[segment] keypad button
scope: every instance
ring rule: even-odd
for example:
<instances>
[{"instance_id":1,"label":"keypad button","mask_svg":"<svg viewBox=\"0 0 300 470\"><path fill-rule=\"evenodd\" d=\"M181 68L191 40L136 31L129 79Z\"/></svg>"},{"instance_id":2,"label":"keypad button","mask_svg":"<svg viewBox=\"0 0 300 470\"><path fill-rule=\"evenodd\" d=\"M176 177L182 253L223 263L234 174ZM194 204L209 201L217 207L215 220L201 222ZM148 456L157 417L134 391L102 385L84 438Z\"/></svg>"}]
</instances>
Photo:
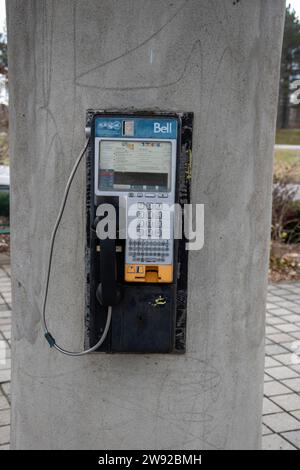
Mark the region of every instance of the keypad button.
<instances>
[{"instance_id":1,"label":"keypad button","mask_svg":"<svg viewBox=\"0 0 300 470\"><path fill-rule=\"evenodd\" d=\"M144 203L138 203L138 209L142 210L143 208L144 210Z\"/></svg>"},{"instance_id":2,"label":"keypad button","mask_svg":"<svg viewBox=\"0 0 300 470\"><path fill-rule=\"evenodd\" d=\"M148 197L146 198L150 197L154 198L155 197L155 193L145 193L145 197Z\"/></svg>"}]
</instances>

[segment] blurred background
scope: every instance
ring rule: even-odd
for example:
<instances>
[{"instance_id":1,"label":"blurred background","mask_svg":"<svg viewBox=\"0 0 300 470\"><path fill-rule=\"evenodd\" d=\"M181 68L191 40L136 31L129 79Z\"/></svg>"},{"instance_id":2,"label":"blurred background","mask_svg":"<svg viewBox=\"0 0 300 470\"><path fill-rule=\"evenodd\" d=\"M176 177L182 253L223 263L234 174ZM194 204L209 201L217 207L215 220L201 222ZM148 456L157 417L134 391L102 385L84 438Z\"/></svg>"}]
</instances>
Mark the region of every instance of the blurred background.
<instances>
[{"instance_id":1,"label":"blurred background","mask_svg":"<svg viewBox=\"0 0 300 470\"><path fill-rule=\"evenodd\" d=\"M290 280L300 279L300 19L300 0L287 1L284 37L283 41L279 90L276 141L274 152L274 169L273 202L271 238L271 250L269 276L271 281Z\"/></svg>"},{"instance_id":2,"label":"blurred background","mask_svg":"<svg viewBox=\"0 0 300 470\"><path fill-rule=\"evenodd\" d=\"M274 169L273 202L270 248L270 257L269 280L273 282L278 282L284 280L300 280L300 0L287 1L286 10L285 32L283 42L279 91L276 142L274 150ZM6 21L5 6L5 0L0 0L0 253L9 254L9 154L8 150L9 106Z\"/></svg>"}]
</instances>

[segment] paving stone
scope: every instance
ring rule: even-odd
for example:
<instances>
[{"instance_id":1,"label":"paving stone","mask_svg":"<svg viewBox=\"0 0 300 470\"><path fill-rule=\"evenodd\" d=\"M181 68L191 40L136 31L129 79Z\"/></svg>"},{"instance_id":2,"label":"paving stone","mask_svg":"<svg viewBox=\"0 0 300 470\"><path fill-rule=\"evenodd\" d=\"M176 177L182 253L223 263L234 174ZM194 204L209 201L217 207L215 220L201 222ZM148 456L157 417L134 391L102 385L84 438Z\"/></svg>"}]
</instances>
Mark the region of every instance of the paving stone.
<instances>
[{"instance_id":1,"label":"paving stone","mask_svg":"<svg viewBox=\"0 0 300 470\"><path fill-rule=\"evenodd\" d=\"M3 370L10 370L11 368L11 359L8 359L6 354L5 361L2 359L0 359L0 371Z\"/></svg>"},{"instance_id":2,"label":"paving stone","mask_svg":"<svg viewBox=\"0 0 300 470\"><path fill-rule=\"evenodd\" d=\"M5 352L5 359L8 360L11 358L11 348L10 350L9 346L8 344Z\"/></svg>"},{"instance_id":3,"label":"paving stone","mask_svg":"<svg viewBox=\"0 0 300 470\"><path fill-rule=\"evenodd\" d=\"M292 323L294 323L298 321L300 321L300 315L298 314L290 314L285 317L286 320Z\"/></svg>"},{"instance_id":4,"label":"paving stone","mask_svg":"<svg viewBox=\"0 0 300 470\"><path fill-rule=\"evenodd\" d=\"M300 298L299 294L295 293L288 293L283 296L287 299L287 300L295 302L296 301L300 299Z\"/></svg>"},{"instance_id":5,"label":"paving stone","mask_svg":"<svg viewBox=\"0 0 300 470\"><path fill-rule=\"evenodd\" d=\"M291 311L285 308L284 309L282 304L281 306L277 306L279 307L275 309L272 309L272 314L276 315L277 316L282 316L282 317L286 316L291 315ZM289 302L284 302L285 304L287 303L291 305L293 305L293 303Z\"/></svg>"},{"instance_id":6,"label":"paving stone","mask_svg":"<svg viewBox=\"0 0 300 470\"><path fill-rule=\"evenodd\" d=\"M264 384L264 394L268 397L272 397L277 395L281 395L285 393L291 393L291 390L285 386L281 383L277 381L272 381Z\"/></svg>"},{"instance_id":7,"label":"paving stone","mask_svg":"<svg viewBox=\"0 0 300 470\"><path fill-rule=\"evenodd\" d=\"M278 307L277 305L270 302L269 301L266 305L266 309L268 310L272 310L274 308L278 308Z\"/></svg>"},{"instance_id":8,"label":"paving stone","mask_svg":"<svg viewBox=\"0 0 300 470\"><path fill-rule=\"evenodd\" d=\"M273 378L269 375L266 373L264 375L264 383L268 383L267 382L273 381Z\"/></svg>"},{"instance_id":9,"label":"paving stone","mask_svg":"<svg viewBox=\"0 0 300 470\"><path fill-rule=\"evenodd\" d=\"M264 424L262 424L262 433L263 437L264 435L273 434L273 431ZM1 446L0 448L1 450Z\"/></svg>"},{"instance_id":10,"label":"paving stone","mask_svg":"<svg viewBox=\"0 0 300 470\"><path fill-rule=\"evenodd\" d=\"M291 414L300 421L300 410L296 411L292 411Z\"/></svg>"},{"instance_id":11,"label":"paving stone","mask_svg":"<svg viewBox=\"0 0 300 470\"><path fill-rule=\"evenodd\" d=\"M290 352L289 352L285 354L276 355L272 356L273 359L278 361L279 362L283 363L285 365L289 365L293 363L293 354Z\"/></svg>"},{"instance_id":12,"label":"paving stone","mask_svg":"<svg viewBox=\"0 0 300 470\"><path fill-rule=\"evenodd\" d=\"M11 377L11 373L10 370L0 370L0 384L2 383L9 382Z\"/></svg>"},{"instance_id":13,"label":"paving stone","mask_svg":"<svg viewBox=\"0 0 300 470\"><path fill-rule=\"evenodd\" d=\"M0 390L0 411L3 410L7 409L9 408L9 404L5 396L3 395L2 394Z\"/></svg>"},{"instance_id":14,"label":"paving stone","mask_svg":"<svg viewBox=\"0 0 300 470\"><path fill-rule=\"evenodd\" d=\"M298 376L300 376L300 365L298 362L298 364L294 364L290 365L291 369L292 369L297 372ZM299 356L297 355L295 355L295 360L297 360L297 363L299 360Z\"/></svg>"},{"instance_id":15,"label":"paving stone","mask_svg":"<svg viewBox=\"0 0 300 470\"><path fill-rule=\"evenodd\" d=\"M297 372L294 371L287 366L282 366L278 367L275 367L268 369L268 374L272 377L276 379L286 379L293 378L298 376Z\"/></svg>"},{"instance_id":16,"label":"paving stone","mask_svg":"<svg viewBox=\"0 0 300 470\"><path fill-rule=\"evenodd\" d=\"M287 294L291 293L290 292L289 288L283 288L281 284L280 288L277 284L273 289L271 284L271 288L268 288L268 292L272 293L271 294L271 295L275 295L283 297ZM269 299L269 294L268 297Z\"/></svg>"},{"instance_id":17,"label":"paving stone","mask_svg":"<svg viewBox=\"0 0 300 470\"><path fill-rule=\"evenodd\" d=\"M294 339L294 340L290 342L286 342L281 344L282 347L286 348L287 351L295 352L295 348L299 347L298 346L298 344L299 340Z\"/></svg>"},{"instance_id":18,"label":"paving stone","mask_svg":"<svg viewBox=\"0 0 300 470\"><path fill-rule=\"evenodd\" d=\"M9 397L10 395L10 382L5 383L1 384L2 389L5 394L5 395Z\"/></svg>"},{"instance_id":19,"label":"paving stone","mask_svg":"<svg viewBox=\"0 0 300 470\"><path fill-rule=\"evenodd\" d=\"M262 449L265 450L296 450L296 449L293 445L289 443L283 438L276 434L272 434L270 435L266 435L262 437Z\"/></svg>"},{"instance_id":20,"label":"paving stone","mask_svg":"<svg viewBox=\"0 0 300 470\"><path fill-rule=\"evenodd\" d=\"M276 304L279 302L285 301L286 300L286 296L290 294L290 292L282 289L282 290L279 291L279 290L274 291L269 294L268 293L267 302L272 305L275 303ZM280 300L275 300L275 302L270 300L270 297L274 295L276 295L277 292L277 297L280 297Z\"/></svg>"},{"instance_id":21,"label":"paving stone","mask_svg":"<svg viewBox=\"0 0 300 470\"><path fill-rule=\"evenodd\" d=\"M268 296L268 301L271 302L281 301L282 299L281 297L277 295L272 294Z\"/></svg>"},{"instance_id":22,"label":"paving stone","mask_svg":"<svg viewBox=\"0 0 300 470\"><path fill-rule=\"evenodd\" d=\"M0 427L0 445L9 444L10 440L10 426L4 426Z\"/></svg>"},{"instance_id":23,"label":"paving stone","mask_svg":"<svg viewBox=\"0 0 300 470\"><path fill-rule=\"evenodd\" d=\"M298 420L294 417L287 413L283 412L280 413L265 415L263 418L264 425L265 424L276 432L281 433L286 431L295 430L300 430L300 421Z\"/></svg>"},{"instance_id":24,"label":"paving stone","mask_svg":"<svg viewBox=\"0 0 300 470\"><path fill-rule=\"evenodd\" d=\"M3 426L10 425L10 410L8 409L6 410L0 410L0 427Z\"/></svg>"},{"instance_id":25,"label":"paving stone","mask_svg":"<svg viewBox=\"0 0 300 470\"><path fill-rule=\"evenodd\" d=\"M11 311L6 309L7 310L1 311L0 312L0 319L10 318L11 316Z\"/></svg>"},{"instance_id":26,"label":"paving stone","mask_svg":"<svg viewBox=\"0 0 300 470\"><path fill-rule=\"evenodd\" d=\"M274 316L270 316L272 317L267 318L266 322L267 324L273 326L271 325L276 325L276 328L281 328L282 325L288 325L293 326L288 323L284 322L283 323L284 318ZM297 325L294 327L298 329Z\"/></svg>"},{"instance_id":27,"label":"paving stone","mask_svg":"<svg viewBox=\"0 0 300 470\"><path fill-rule=\"evenodd\" d=\"M292 389L292 390L296 392L300 392L300 378L296 378L292 379L282 380L282 384L287 386Z\"/></svg>"},{"instance_id":28,"label":"paving stone","mask_svg":"<svg viewBox=\"0 0 300 470\"><path fill-rule=\"evenodd\" d=\"M271 368L277 366L281 366L282 364L273 358L268 356L266 356L265 359L265 367L266 369Z\"/></svg>"},{"instance_id":29,"label":"paving stone","mask_svg":"<svg viewBox=\"0 0 300 470\"><path fill-rule=\"evenodd\" d=\"M299 332L300 334L299 327L297 325L289 323L285 323L283 324L277 324L276 327L277 328L281 330L283 332L287 333L294 332ZM294 336L295 336L294 333L292 333L293 335Z\"/></svg>"},{"instance_id":30,"label":"paving stone","mask_svg":"<svg viewBox=\"0 0 300 470\"><path fill-rule=\"evenodd\" d=\"M299 315L300 311L300 306L295 304L294 305L293 307L290 307L290 310L295 313L298 313Z\"/></svg>"},{"instance_id":31,"label":"paving stone","mask_svg":"<svg viewBox=\"0 0 300 470\"><path fill-rule=\"evenodd\" d=\"M0 311L6 311L7 309L6 305L4 304L0 304Z\"/></svg>"},{"instance_id":32,"label":"paving stone","mask_svg":"<svg viewBox=\"0 0 300 470\"><path fill-rule=\"evenodd\" d=\"M300 331L294 331L290 333L292 334L291 335L295 338L299 340L300 340ZM299 327L296 325L292 325L295 326L297 328Z\"/></svg>"},{"instance_id":33,"label":"paving stone","mask_svg":"<svg viewBox=\"0 0 300 470\"><path fill-rule=\"evenodd\" d=\"M275 344L269 344L271 345L267 345L265 349L266 354L272 356L272 355L285 354L287 353L287 349L282 347L282 346Z\"/></svg>"},{"instance_id":34,"label":"paving stone","mask_svg":"<svg viewBox=\"0 0 300 470\"><path fill-rule=\"evenodd\" d=\"M282 433L282 436L289 441L289 442L297 447L297 449L300 449L300 430L298 431L294 431L286 432Z\"/></svg>"},{"instance_id":35,"label":"paving stone","mask_svg":"<svg viewBox=\"0 0 300 470\"><path fill-rule=\"evenodd\" d=\"M274 402L282 408L287 411L295 411L300 410L300 398L299 394L293 393L292 394L288 394L276 396L272 397L272 401Z\"/></svg>"},{"instance_id":36,"label":"paving stone","mask_svg":"<svg viewBox=\"0 0 300 470\"><path fill-rule=\"evenodd\" d=\"M263 415L266 415L281 412L282 410L280 407L275 404L269 399L265 397L264 396L263 405ZM1 420L0 422L1 424Z\"/></svg>"},{"instance_id":37,"label":"paving stone","mask_svg":"<svg viewBox=\"0 0 300 470\"><path fill-rule=\"evenodd\" d=\"M266 335L269 336L273 333L279 333L277 329L276 329L272 326L267 326L266 329Z\"/></svg>"},{"instance_id":38,"label":"paving stone","mask_svg":"<svg viewBox=\"0 0 300 470\"><path fill-rule=\"evenodd\" d=\"M11 331L11 324L5 324L1 325L0 323L0 330L3 332L7 332Z\"/></svg>"},{"instance_id":39,"label":"paving stone","mask_svg":"<svg viewBox=\"0 0 300 470\"><path fill-rule=\"evenodd\" d=\"M294 338L288 334L286 333L281 333L277 331L277 333L273 334L267 334L268 338L273 342L282 344L283 343L287 343L293 341Z\"/></svg>"}]
</instances>

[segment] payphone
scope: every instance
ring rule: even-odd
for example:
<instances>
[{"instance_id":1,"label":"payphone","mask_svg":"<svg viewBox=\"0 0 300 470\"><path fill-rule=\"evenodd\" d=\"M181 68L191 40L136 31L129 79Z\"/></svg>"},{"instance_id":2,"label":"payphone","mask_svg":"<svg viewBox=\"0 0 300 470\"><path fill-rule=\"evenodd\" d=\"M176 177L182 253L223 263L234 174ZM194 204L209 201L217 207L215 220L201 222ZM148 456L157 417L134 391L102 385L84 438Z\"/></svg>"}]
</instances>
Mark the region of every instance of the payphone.
<instances>
[{"instance_id":1,"label":"payphone","mask_svg":"<svg viewBox=\"0 0 300 470\"><path fill-rule=\"evenodd\" d=\"M110 331L100 350L108 352L158 352L163 353L184 351L187 292L188 253L185 248L186 241L184 237L175 238L176 220L175 202L182 207L190 202L192 131L193 113L127 112L101 112L90 110L88 114L88 125L91 135L87 161L87 199L88 203L87 232L87 293L86 316L86 347L94 344L105 326L106 308L114 300ZM97 234L97 208L103 204L110 204L116 209L118 225L115 240L101 240Z\"/></svg>"},{"instance_id":2,"label":"payphone","mask_svg":"<svg viewBox=\"0 0 300 470\"><path fill-rule=\"evenodd\" d=\"M184 232L178 232L178 226L182 227L184 206L190 202L193 113L189 113L88 110L87 117L86 174L87 183L86 202L86 278L85 337L85 350L112 353L179 353L185 351L185 334L187 299L188 254ZM45 329L45 336L51 346L58 348L51 334Z\"/></svg>"}]
</instances>

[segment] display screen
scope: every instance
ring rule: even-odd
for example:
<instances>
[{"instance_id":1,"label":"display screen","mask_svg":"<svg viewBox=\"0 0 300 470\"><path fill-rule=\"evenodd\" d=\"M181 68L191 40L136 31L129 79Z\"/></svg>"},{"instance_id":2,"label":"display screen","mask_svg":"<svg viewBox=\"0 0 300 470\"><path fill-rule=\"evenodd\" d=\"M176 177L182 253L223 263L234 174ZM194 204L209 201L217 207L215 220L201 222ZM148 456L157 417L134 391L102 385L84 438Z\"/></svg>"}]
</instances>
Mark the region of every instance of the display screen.
<instances>
[{"instance_id":1,"label":"display screen","mask_svg":"<svg viewBox=\"0 0 300 470\"><path fill-rule=\"evenodd\" d=\"M99 151L99 190L114 191L142 190L145 191L167 191L170 189L171 179L172 155L172 146L170 142L158 141L101 140Z\"/></svg>"}]
</instances>

